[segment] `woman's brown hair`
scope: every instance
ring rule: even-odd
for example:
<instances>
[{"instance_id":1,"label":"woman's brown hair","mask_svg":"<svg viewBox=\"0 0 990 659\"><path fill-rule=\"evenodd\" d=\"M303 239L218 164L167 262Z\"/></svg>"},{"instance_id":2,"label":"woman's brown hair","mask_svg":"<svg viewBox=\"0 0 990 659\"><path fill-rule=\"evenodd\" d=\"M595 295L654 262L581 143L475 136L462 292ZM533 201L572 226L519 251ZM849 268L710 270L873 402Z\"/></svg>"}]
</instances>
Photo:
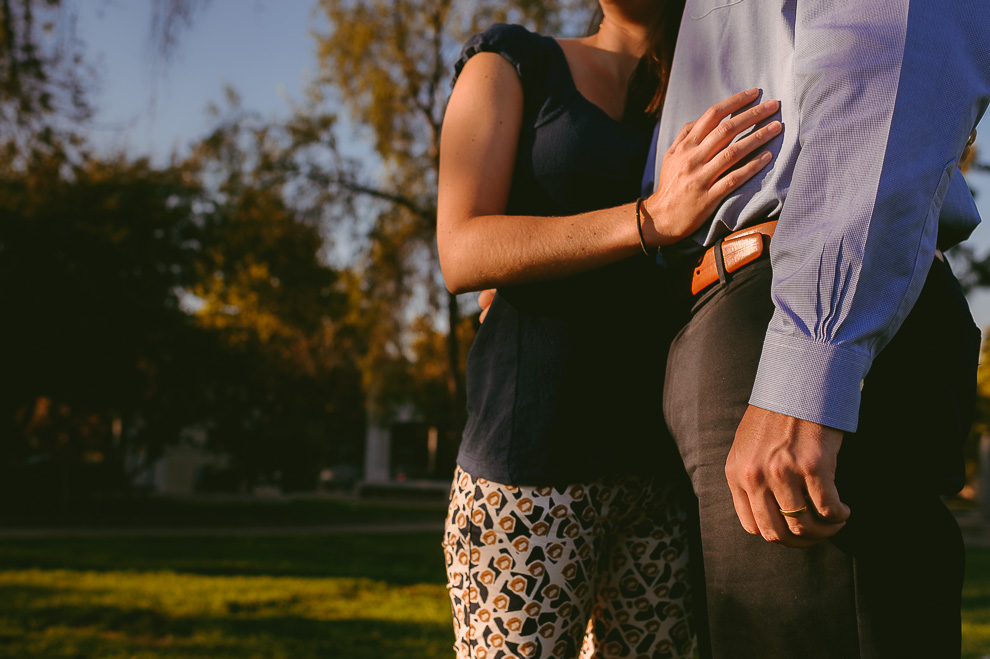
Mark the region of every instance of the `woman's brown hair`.
<instances>
[{"instance_id":1,"label":"woman's brown hair","mask_svg":"<svg viewBox=\"0 0 990 659\"><path fill-rule=\"evenodd\" d=\"M651 27L648 34L648 45L645 53L631 76L627 89L625 119L630 120L641 119L644 112L651 120L656 120L663 106L672 63L677 36L684 8L685 0L667 0L656 21ZM589 34L598 30L603 19L603 13L599 6L589 26Z\"/></svg>"}]
</instances>

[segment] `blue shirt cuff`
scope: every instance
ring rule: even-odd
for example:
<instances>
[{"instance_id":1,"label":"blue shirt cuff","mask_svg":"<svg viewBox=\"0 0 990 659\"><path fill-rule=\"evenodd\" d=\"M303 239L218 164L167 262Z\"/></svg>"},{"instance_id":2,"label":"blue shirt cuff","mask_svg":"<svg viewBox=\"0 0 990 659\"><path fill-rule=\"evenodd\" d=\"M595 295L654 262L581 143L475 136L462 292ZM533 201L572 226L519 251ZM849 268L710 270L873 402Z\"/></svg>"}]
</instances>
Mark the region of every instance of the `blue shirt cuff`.
<instances>
[{"instance_id":1,"label":"blue shirt cuff","mask_svg":"<svg viewBox=\"0 0 990 659\"><path fill-rule=\"evenodd\" d=\"M820 343L800 335L781 335L771 331L767 334L750 402L753 406L850 432L855 432L858 422L862 384L872 362L872 358L856 350Z\"/></svg>"}]
</instances>

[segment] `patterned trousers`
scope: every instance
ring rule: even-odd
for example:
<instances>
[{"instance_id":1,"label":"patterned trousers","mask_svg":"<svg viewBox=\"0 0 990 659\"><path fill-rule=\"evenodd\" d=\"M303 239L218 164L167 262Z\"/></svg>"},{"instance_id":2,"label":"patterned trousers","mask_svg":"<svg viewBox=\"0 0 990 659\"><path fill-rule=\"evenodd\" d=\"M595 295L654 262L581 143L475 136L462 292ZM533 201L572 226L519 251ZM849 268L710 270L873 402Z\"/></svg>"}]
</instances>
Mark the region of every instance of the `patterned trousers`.
<instances>
[{"instance_id":1,"label":"patterned trousers","mask_svg":"<svg viewBox=\"0 0 990 659\"><path fill-rule=\"evenodd\" d=\"M452 606L458 659L554 658L558 659L622 657L676 658L693 656L694 636L689 617L687 518L665 484L646 477L622 477L560 487L517 487L477 479L458 468L454 480L443 545Z\"/></svg>"}]
</instances>

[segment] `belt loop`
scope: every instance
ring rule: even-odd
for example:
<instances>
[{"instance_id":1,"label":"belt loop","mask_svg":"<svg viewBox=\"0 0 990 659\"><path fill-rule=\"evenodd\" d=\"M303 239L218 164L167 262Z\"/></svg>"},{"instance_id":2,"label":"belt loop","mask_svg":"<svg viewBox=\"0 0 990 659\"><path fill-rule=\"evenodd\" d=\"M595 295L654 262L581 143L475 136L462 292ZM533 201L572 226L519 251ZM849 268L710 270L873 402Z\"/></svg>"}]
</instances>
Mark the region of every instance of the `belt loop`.
<instances>
[{"instance_id":1,"label":"belt loop","mask_svg":"<svg viewBox=\"0 0 990 659\"><path fill-rule=\"evenodd\" d=\"M719 282L724 286L728 281L728 273L726 270L724 262L724 256L722 250L723 239L721 238L716 241L713 247L713 253L715 261L716 270L718 274Z\"/></svg>"}]
</instances>

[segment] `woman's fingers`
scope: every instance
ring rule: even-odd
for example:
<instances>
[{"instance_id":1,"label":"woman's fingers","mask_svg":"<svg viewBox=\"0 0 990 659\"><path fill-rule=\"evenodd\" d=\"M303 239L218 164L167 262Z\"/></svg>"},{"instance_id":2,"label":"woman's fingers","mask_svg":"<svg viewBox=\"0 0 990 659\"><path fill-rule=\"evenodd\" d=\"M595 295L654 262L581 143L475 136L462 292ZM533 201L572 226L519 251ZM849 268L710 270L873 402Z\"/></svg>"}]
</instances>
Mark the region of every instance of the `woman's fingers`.
<instances>
[{"instance_id":1,"label":"woman's fingers","mask_svg":"<svg viewBox=\"0 0 990 659\"><path fill-rule=\"evenodd\" d=\"M728 116L753 102L759 96L759 88L754 88L749 90L736 94L710 107L699 119L694 122L690 131L691 141L696 144L701 144L713 130L717 128Z\"/></svg>"},{"instance_id":2,"label":"woman's fingers","mask_svg":"<svg viewBox=\"0 0 990 659\"><path fill-rule=\"evenodd\" d=\"M496 289L485 289L480 292L478 296L478 303L481 310L479 317L479 323L484 322L484 320L494 299Z\"/></svg>"},{"instance_id":3,"label":"woman's fingers","mask_svg":"<svg viewBox=\"0 0 990 659\"><path fill-rule=\"evenodd\" d=\"M774 115L780 109L779 101L772 99L737 114L730 118L726 119L709 131L701 145L708 150L709 160L711 160L743 132Z\"/></svg>"},{"instance_id":4,"label":"woman's fingers","mask_svg":"<svg viewBox=\"0 0 990 659\"><path fill-rule=\"evenodd\" d=\"M722 176L783 131L781 121L774 121L735 141L740 134L772 116L779 110L779 101L771 99L723 121L711 128L699 146L705 175L711 183L711 194L719 201L759 172L769 162L771 155L766 152L752 159L745 165L724 176ZM699 120L694 126L698 129Z\"/></svg>"},{"instance_id":5,"label":"woman's fingers","mask_svg":"<svg viewBox=\"0 0 990 659\"><path fill-rule=\"evenodd\" d=\"M672 143L670 148L672 149L682 142L690 133L692 129L697 122L697 119L684 125L679 132Z\"/></svg>"},{"instance_id":6,"label":"woman's fingers","mask_svg":"<svg viewBox=\"0 0 990 659\"><path fill-rule=\"evenodd\" d=\"M711 187L709 191L716 204L753 177L771 161L773 154L769 151L765 151L741 166L727 173L716 181Z\"/></svg>"},{"instance_id":7,"label":"woman's fingers","mask_svg":"<svg viewBox=\"0 0 990 659\"><path fill-rule=\"evenodd\" d=\"M745 131L768 119L779 107L776 101L751 106L760 94L756 88L734 95L711 107L698 119L684 126L661 160L654 193L644 202L643 209L648 221L651 244L669 244L690 235L709 218L717 205L727 194L757 174L771 159L763 155L745 161L751 154L780 130L779 122L772 128L764 127L732 143Z\"/></svg>"}]
</instances>

